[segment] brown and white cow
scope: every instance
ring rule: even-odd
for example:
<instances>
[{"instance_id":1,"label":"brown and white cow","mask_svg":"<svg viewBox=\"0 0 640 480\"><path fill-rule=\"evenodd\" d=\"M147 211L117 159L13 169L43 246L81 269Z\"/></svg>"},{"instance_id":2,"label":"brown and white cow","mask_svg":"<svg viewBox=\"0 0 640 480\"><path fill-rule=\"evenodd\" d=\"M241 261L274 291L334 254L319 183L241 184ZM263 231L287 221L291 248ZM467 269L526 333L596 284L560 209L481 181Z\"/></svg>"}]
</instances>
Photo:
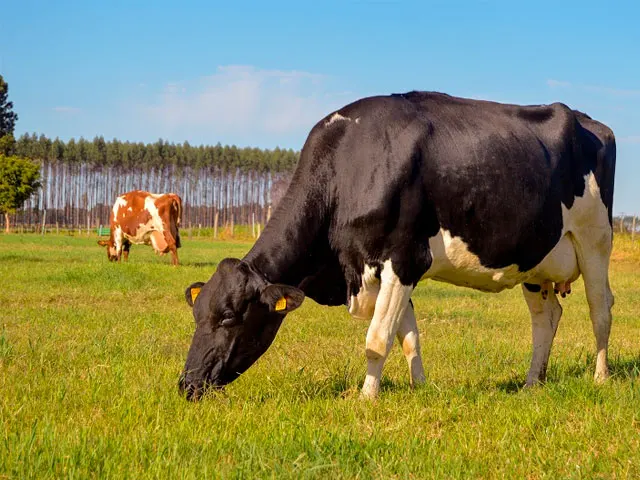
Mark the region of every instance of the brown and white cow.
<instances>
[{"instance_id":1,"label":"brown and white cow","mask_svg":"<svg viewBox=\"0 0 640 480\"><path fill-rule=\"evenodd\" d=\"M110 235L109 240L100 240L97 244L107 247L107 254L110 261L119 261L122 255L127 260L131 244L151 244L156 252L162 255L171 251L173 265L178 265L177 250L180 246L179 227L182 214L182 202L180 197L175 193L161 194L155 194L139 190L134 190L118 197L115 202L110 217Z\"/></svg>"}]
</instances>

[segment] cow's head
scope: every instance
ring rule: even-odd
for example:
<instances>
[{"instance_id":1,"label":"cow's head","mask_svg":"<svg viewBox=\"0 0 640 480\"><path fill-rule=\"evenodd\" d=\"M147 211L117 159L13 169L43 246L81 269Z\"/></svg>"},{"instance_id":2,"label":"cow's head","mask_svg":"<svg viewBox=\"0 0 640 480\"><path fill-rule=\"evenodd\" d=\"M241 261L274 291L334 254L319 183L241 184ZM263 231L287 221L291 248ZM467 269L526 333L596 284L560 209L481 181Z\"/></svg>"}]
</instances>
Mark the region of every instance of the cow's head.
<instances>
[{"instance_id":1,"label":"cow's head","mask_svg":"<svg viewBox=\"0 0 640 480\"><path fill-rule=\"evenodd\" d=\"M113 243L108 240L100 240L96 243L101 246L106 247L107 255L109 261L118 261L119 257L116 249Z\"/></svg>"},{"instance_id":2,"label":"cow's head","mask_svg":"<svg viewBox=\"0 0 640 480\"><path fill-rule=\"evenodd\" d=\"M280 284L272 284L243 261L236 259L225 259L219 265L217 270L207 283L197 282L188 287L185 293L187 303L192 306L196 329L187 357L185 368L179 383L180 390L191 400L197 400L209 386L220 387L230 383L251 366L270 346L286 314L300 306L304 299L304 293L297 288Z\"/></svg>"}]
</instances>

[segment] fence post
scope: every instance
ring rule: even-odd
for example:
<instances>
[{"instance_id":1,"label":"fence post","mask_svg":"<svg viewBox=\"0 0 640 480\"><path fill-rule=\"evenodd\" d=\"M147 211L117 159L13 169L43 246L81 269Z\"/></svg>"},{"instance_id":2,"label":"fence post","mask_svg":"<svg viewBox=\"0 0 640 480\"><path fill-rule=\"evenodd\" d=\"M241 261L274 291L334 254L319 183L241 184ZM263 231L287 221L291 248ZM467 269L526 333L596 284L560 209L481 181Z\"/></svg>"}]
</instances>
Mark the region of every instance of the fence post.
<instances>
[{"instance_id":1,"label":"fence post","mask_svg":"<svg viewBox=\"0 0 640 480\"><path fill-rule=\"evenodd\" d=\"M218 224L219 215L219 211L216 209L214 217L214 227L213 238L216 239L217 239Z\"/></svg>"},{"instance_id":2,"label":"fence post","mask_svg":"<svg viewBox=\"0 0 640 480\"><path fill-rule=\"evenodd\" d=\"M619 229L620 227L620 233L623 233L624 229L624 214L621 214L620 220L620 224Z\"/></svg>"},{"instance_id":3,"label":"fence post","mask_svg":"<svg viewBox=\"0 0 640 480\"><path fill-rule=\"evenodd\" d=\"M631 242L633 245L634 240L636 225L636 215L634 215L632 220L631 237Z\"/></svg>"},{"instance_id":4,"label":"fence post","mask_svg":"<svg viewBox=\"0 0 640 480\"><path fill-rule=\"evenodd\" d=\"M45 233L46 217L46 210L45 208L43 212L42 229L42 235L43 237Z\"/></svg>"}]
</instances>

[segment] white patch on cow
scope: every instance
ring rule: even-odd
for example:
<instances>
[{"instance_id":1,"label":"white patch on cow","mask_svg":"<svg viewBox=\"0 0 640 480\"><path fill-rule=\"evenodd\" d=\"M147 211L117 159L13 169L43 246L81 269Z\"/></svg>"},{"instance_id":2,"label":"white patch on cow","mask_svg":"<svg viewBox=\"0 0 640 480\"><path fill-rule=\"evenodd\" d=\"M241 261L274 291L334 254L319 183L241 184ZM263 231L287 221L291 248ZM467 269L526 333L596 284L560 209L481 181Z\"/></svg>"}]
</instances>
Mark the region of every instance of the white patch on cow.
<instances>
[{"instance_id":1,"label":"white patch on cow","mask_svg":"<svg viewBox=\"0 0 640 480\"><path fill-rule=\"evenodd\" d=\"M155 201L161 196L152 194L145 199L145 209L150 213L152 222L154 228L160 232L164 232L164 226L161 218L159 214L158 209L155 204Z\"/></svg>"},{"instance_id":2,"label":"white patch on cow","mask_svg":"<svg viewBox=\"0 0 640 480\"><path fill-rule=\"evenodd\" d=\"M367 374L362 389L362 395L367 398L375 398L379 391L383 365L392 345L402 319L408 307L411 294L413 290L413 285L403 285L393 269L391 260L386 260L382 267L380 283L380 290L376 300L374 313L366 336Z\"/></svg>"},{"instance_id":3,"label":"white patch on cow","mask_svg":"<svg viewBox=\"0 0 640 480\"><path fill-rule=\"evenodd\" d=\"M113 207L112 209L114 217L114 219L117 219L117 216L119 212L120 208L125 208L128 204L126 200L122 197L117 197Z\"/></svg>"},{"instance_id":4,"label":"white patch on cow","mask_svg":"<svg viewBox=\"0 0 640 480\"><path fill-rule=\"evenodd\" d=\"M336 112L331 116L329 120L325 122L325 126L329 126L335 122L340 120L347 121L351 121L350 117L345 117L340 114Z\"/></svg>"},{"instance_id":5,"label":"white patch on cow","mask_svg":"<svg viewBox=\"0 0 640 480\"><path fill-rule=\"evenodd\" d=\"M576 254L575 247L572 240L572 234L568 232L561 237L559 241L550 253L543 259L541 263L530 272L525 281L536 284L541 284L544 282L553 282L557 283L572 282L578 278L579 274L579 269Z\"/></svg>"},{"instance_id":6,"label":"white patch on cow","mask_svg":"<svg viewBox=\"0 0 640 480\"><path fill-rule=\"evenodd\" d=\"M164 236L160 231L155 230L151 232L150 237L151 243L153 247L156 252L162 255L165 250L167 249L168 245Z\"/></svg>"},{"instance_id":7,"label":"white patch on cow","mask_svg":"<svg viewBox=\"0 0 640 480\"><path fill-rule=\"evenodd\" d=\"M609 285L608 274L609 260L612 247L612 229L608 219L608 212L600 196L600 189L593 173L585 176L586 191L582 197L576 197L571 208L567 210L563 209L563 215L565 227L572 232L578 264L584 280L584 285L597 347L595 381L602 381L609 376L607 361L608 342L611 325L611 308L614 302L614 298Z\"/></svg>"},{"instance_id":8,"label":"white patch on cow","mask_svg":"<svg viewBox=\"0 0 640 480\"><path fill-rule=\"evenodd\" d=\"M611 226L608 220L608 212L606 207L602 201L600 194L600 190L594 175L591 173L584 177L585 183L585 194L581 197L576 197L571 208L569 209L562 205L564 231L575 231L587 229L595 229L595 233L609 237L611 230Z\"/></svg>"},{"instance_id":9,"label":"white patch on cow","mask_svg":"<svg viewBox=\"0 0 640 480\"><path fill-rule=\"evenodd\" d=\"M133 210L131 206L127 208L128 213L129 212L132 212Z\"/></svg>"},{"instance_id":10,"label":"white patch on cow","mask_svg":"<svg viewBox=\"0 0 640 480\"><path fill-rule=\"evenodd\" d=\"M113 239L114 241L113 250L110 250L110 254L115 257L116 255L120 255L123 245L123 234L120 225L116 225L113 231Z\"/></svg>"},{"instance_id":11,"label":"white patch on cow","mask_svg":"<svg viewBox=\"0 0 640 480\"><path fill-rule=\"evenodd\" d=\"M360 123L360 117L356 117L355 119L355 123L358 124Z\"/></svg>"},{"instance_id":12,"label":"white patch on cow","mask_svg":"<svg viewBox=\"0 0 640 480\"><path fill-rule=\"evenodd\" d=\"M361 288L356 296L352 295L349 305L349 313L355 318L370 320L373 316L377 297L380 290L380 280L376 276L376 268L366 264L362 276Z\"/></svg>"},{"instance_id":13,"label":"white patch on cow","mask_svg":"<svg viewBox=\"0 0 640 480\"><path fill-rule=\"evenodd\" d=\"M448 230L442 228L437 235L429 239L429 244L432 256L432 264L422 277L446 282L461 286L465 286L485 291L497 292L507 288L511 288L522 281L523 275L515 264L501 269L492 269L484 267L477 256L468 250L468 246L460 237L452 236Z\"/></svg>"}]
</instances>

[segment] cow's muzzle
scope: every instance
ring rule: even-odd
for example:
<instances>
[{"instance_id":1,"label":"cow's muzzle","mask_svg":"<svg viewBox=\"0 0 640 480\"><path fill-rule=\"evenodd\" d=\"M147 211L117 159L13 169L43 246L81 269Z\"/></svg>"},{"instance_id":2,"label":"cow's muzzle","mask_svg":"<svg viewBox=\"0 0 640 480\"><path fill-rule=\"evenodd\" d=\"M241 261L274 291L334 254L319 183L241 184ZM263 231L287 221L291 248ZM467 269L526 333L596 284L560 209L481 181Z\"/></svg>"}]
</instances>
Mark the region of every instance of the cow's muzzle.
<instances>
[{"instance_id":1,"label":"cow's muzzle","mask_svg":"<svg viewBox=\"0 0 640 480\"><path fill-rule=\"evenodd\" d=\"M182 373L179 378L178 387L181 395L183 395L188 401L198 401L209 389L224 390L224 384L220 384L204 379L190 379L188 374Z\"/></svg>"}]
</instances>

